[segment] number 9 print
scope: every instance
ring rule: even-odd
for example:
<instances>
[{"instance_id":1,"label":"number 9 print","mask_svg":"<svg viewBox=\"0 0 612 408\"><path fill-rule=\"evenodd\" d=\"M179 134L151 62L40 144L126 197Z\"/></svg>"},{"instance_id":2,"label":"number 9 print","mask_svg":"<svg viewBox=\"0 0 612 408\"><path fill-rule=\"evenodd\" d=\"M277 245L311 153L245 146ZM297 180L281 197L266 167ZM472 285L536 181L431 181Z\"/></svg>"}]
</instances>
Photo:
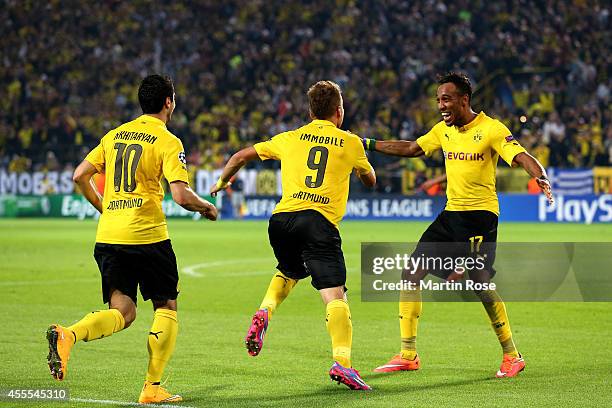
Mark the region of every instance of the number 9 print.
<instances>
[{"instance_id":1,"label":"number 9 print","mask_svg":"<svg viewBox=\"0 0 612 408\"><path fill-rule=\"evenodd\" d=\"M323 182L328 158L329 152L327 148L322 146L316 146L310 149L307 163L308 167L313 170L317 170L316 176L313 182L313 177L309 175L305 179L305 183L306 187L313 188L317 188L321 186ZM321 153L320 154L317 161L317 153Z\"/></svg>"}]
</instances>

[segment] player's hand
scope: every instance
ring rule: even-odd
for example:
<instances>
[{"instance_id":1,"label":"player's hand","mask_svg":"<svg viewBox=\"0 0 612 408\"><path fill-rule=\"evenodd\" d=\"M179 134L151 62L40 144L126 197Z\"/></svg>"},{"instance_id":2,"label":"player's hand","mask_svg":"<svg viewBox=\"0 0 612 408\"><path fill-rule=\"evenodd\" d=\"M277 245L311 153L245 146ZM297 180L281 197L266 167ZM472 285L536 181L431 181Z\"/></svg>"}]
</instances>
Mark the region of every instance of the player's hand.
<instances>
[{"instance_id":1,"label":"player's hand","mask_svg":"<svg viewBox=\"0 0 612 408\"><path fill-rule=\"evenodd\" d=\"M436 181L432 179L431 179L422 183L421 186L418 187L417 190L425 191L429 189L435 184L436 184Z\"/></svg>"},{"instance_id":2,"label":"player's hand","mask_svg":"<svg viewBox=\"0 0 612 408\"><path fill-rule=\"evenodd\" d=\"M230 185L231 187L231 183L228 183L224 186L215 185L211 188L210 193L210 194L212 197L216 197L219 191L226 190Z\"/></svg>"},{"instance_id":3,"label":"player's hand","mask_svg":"<svg viewBox=\"0 0 612 408\"><path fill-rule=\"evenodd\" d=\"M215 185L211 188L210 195L214 197L216 197L217 193L220 191L227 189L233 183L229 182L223 182L220 178Z\"/></svg>"},{"instance_id":4,"label":"player's hand","mask_svg":"<svg viewBox=\"0 0 612 408\"><path fill-rule=\"evenodd\" d=\"M217 208L213 205L211 204L209 208L203 211L199 211L200 215L212 221L216 221L218 216L218 212Z\"/></svg>"},{"instance_id":5,"label":"player's hand","mask_svg":"<svg viewBox=\"0 0 612 408\"><path fill-rule=\"evenodd\" d=\"M213 197L216 197L218 192L226 189L228 187L219 187L215 185L210 191L210 195Z\"/></svg>"},{"instance_id":6,"label":"player's hand","mask_svg":"<svg viewBox=\"0 0 612 408\"><path fill-rule=\"evenodd\" d=\"M536 181L538 185L541 190L545 195L548 201L549 205L553 205L554 201L552 194L551 186L549 181L547 178L543 177L544 178L536 178Z\"/></svg>"},{"instance_id":7,"label":"player's hand","mask_svg":"<svg viewBox=\"0 0 612 408\"><path fill-rule=\"evenodd\" d=\"M447 282L455 282L462 281L464 278L465 277L463 272L460 273L456 271L452 271L446 279Z\"/></svg>"}]
</instances>

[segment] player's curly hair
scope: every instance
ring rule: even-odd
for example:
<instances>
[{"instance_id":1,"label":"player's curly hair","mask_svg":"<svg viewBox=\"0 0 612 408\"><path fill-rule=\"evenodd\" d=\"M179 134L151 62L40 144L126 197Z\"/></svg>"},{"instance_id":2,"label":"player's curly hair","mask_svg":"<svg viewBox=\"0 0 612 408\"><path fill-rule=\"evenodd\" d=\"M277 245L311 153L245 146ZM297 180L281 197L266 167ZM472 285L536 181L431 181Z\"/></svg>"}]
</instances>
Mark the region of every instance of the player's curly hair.
<instances>
[{"instance_id":1,"label":"player's curly hair","mask_svg":"<svg viewBox=\"0 0 612 408\"><path fill-rule=\"evenodd\" d=\"M309 108L315 118L320 119L327 119L331 117L335 114L337 108L341 103L341 89L334 81L325 80L323 81L319 81L310 87L307 93L309 101Z\"/></svg>"},{"instance_id":2,"label":"player's curly hair","mask_svg":"<svg viewBox=\"0 0 612 408\"><path fill-rule=\"evenodd\" d=\"M441 85L447 83L451 83L455 84L461 95L468 95L468 101L471 101L472 93L472 86L471 82L466 74L458 72L451 71L442 75L438 75L438 84Z\"/></svg>"},{"instance_id":3,"label":"player's curly hair","mask_svg":"<svg viewBox=\"0 0 612 408\"><path fill-rule=\"evenodd\" d=\"M167 97L174 98L174 88L172 80L169 76L163 76L155 74L145 77L139 86L138 97L140 105L144 114L155 114L161 112Z\"/></svg>"}]
</instances>

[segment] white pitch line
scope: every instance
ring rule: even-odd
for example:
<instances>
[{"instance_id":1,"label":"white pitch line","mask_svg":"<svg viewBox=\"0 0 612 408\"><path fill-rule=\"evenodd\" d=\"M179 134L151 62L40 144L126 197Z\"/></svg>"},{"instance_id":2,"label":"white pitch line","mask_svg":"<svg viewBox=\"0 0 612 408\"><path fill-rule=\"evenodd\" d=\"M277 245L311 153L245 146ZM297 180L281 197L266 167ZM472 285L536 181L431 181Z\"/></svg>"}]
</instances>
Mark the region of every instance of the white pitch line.
<instances>
[{"instance_id":1,"label":"white pitch line","mask_svg":"<svg viewBox=\"0 0 612 408\"><path fill-rule=\"evenodd\" d=\"M182 268L181 272L187 275L195 277L202 277L206 275L197 271L198 269L213 268L221 266L232 265L248 264L266 262L270 262L270 264L274 264L274 259L269 257L267 258L253 258L237 259L221 261L215 261L186 266L187 267ZM251 272L247 272L244 274L231 274L233 275L248 276L248 274L254 274ZM272 268L270 273L274 272ZM227 273L224 274L226 277Z\"/></svg>"},{"instance_id":2,"label":"white pitch line","mask_svg":"<svg viewBox=\"0 0 612 408\"><path fill-rule=\"evenodd\" d=\"M276 263L274 258L248 258L244 259L240 259L221 261L214 261L186 266L180 270L181 272L187 275L200 278L207 275L196 270L200 269L210 268L213 269L220 266L233 265L250 264L266 262L275 265ZM260 271L248 271L250 270L243 271L229 272L225 271L221 272L215 272L214 276L224 277L231 276L253 276L271 274L275 272L275 268L273 266L270 270ZM359 269L356 267L346 268L348 273Z\"/></svg>"},{"instance_id":3,"label":"white pitch line","mask_svg":"<svg viewBox=\"0 0 612 408\"><path fill-rule=\"evenodd\" d=\"M231 272L223 271L214 273L215 276L253 276L270 274L274 273L276 262L272 256L267 258L250 258L208 262L187 266L181 269L181 272L187 275L195 277L204 277L205 273L197 272L198 269L214 268L229 265L254 264L258 263L269 262L271 266L270 270L261 271L254 271L250 270ZM0 287L13 286L39 286L43 285L47 286L52 285L72 283L83 283L98 282L100 278L79 278L75 279L67 279L45 280L46 279L34 280L0 281Z\"/></svg>"},{"instance_id":4,"label":"white pitch line","mask_svg":"<svg viewBox=\"0 0 612 408\"><path fill-rule=\"evenodd\" d=\"M180 271L187 275L200 278L206 275L196 271L197 269L208 268L212 268L221 266L268 262L275 264L274 258L248 258L240 260L217 261L197 264L185 267ZM98 282L99 278L83 278L79 279L42 280L4 281L0 281L0 287L13 286L38 286L43 285L47 286L51 285L73 283L83 283ZM275 273L275 268L271 266L270 270L250 271L251 270L231 272L226 271L214 273L214 276L224 277L233 276L257 276ZM346 272L350 272L358 270L356 267L349 267Z\"/></svg>"},{"instance_id":5,"label":"white pitch line","mask_svg":"<svg viewBox=\"0 0 612 408\"><path fill-rule=\"evenodd\" d=\"M143 406L143 404L138 403L134 402L130 402L110 400L101 400L81 398L72 398L73 397L69 398L69 402L70 401L94 404L112 405L129 406ZM180 403L173 404L155 404L154 407L171 408L197 408L191 406L183 405Z\"/></svg>"}]
</instances>

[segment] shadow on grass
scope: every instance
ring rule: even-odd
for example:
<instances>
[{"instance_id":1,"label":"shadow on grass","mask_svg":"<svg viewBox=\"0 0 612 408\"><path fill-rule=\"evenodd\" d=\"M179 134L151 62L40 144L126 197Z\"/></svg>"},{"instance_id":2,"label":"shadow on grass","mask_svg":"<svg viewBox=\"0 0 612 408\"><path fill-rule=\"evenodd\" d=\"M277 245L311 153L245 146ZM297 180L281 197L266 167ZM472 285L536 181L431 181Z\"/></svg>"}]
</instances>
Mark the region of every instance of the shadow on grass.
<instances>
[{"instance_id":1,"label":"shadow on grass","mask_svg":"<svg viewBox=\"0 0 612 408\"><path fill-rule=\"evenodd\" d=\"M388 383L377 385L378 381L395 373L381 374L363 378L373 387L373 391L368 392L358 391L352 391L341 385L336 385L325 387L319 387L307 392L294 392L290 389L279 390L274 394L266 394L257 390L250 396L224 396L214 395L215 391L219 391L228 387L203 387L203 394L194 398L185 399L185 404L199 406L277 406L282 403L292 406L315 406L323 401L327 403L341 403L378 400L388 396L405 394L408 398L416 392L439 389L465 386L496 380L490 376L452 381L442 381L434 383L420 384L412 382L408 383L400 381L392 384Z\"/></svg>"}]
</instances>

